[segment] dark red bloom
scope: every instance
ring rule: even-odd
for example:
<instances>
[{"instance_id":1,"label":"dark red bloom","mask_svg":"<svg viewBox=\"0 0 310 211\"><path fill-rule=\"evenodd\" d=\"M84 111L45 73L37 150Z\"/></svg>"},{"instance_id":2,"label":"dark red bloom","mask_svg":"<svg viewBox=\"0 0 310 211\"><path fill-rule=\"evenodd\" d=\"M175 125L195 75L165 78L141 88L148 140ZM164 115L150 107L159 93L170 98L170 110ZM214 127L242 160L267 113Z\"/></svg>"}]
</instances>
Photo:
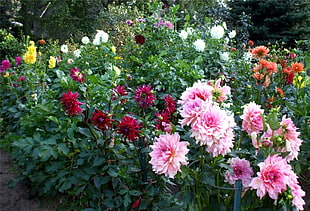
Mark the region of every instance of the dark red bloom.
<instances>
[{"instance_id":1,"label":"dark red bloom","mask_svg":"<svg viewBox=\"0 0 310 211\"><path fill-rule=\"evenodd\" d=\"M168 93L168 95L164 97L164 98L166 109L170 115L174 113L176 110L176 102Z\"/></svg>"},{"instance_id":2,"label":"dark red bloom","mask_svg":"<svg viewBox=\"0 0 310 211\"><path fill-rule=\"evenodd\" d=\"M75 69L70 69L71 75L70 73L70 77L74 80L80 82L78 83L82 83L84 80L84 74L80 72L80 70L76 67L73 68Z\"/></svg>"},{"instance_id":3,"label":"dark red bloom","mask_svg":"<svg viewBox=\"0 0 310 211\"><path fill-rule=\"evenodd\" d=\"M155 126L155 127L157 130L166 131L166 125L167 124L170 123L170 118L171 118L170 114L167 110L163 110L161 113L157 112L156 111L156 115L157 119L155 120L157 123ZM162 123L167 123L165 124L164 124Z\"/></svg>"},{"instance_id":4,"label":"dark red bloom","mask_svg":"<svg viewBox=\"0 0 310 211\"><path fill-rule=\"evenodd\" d=\"M141 201L141 197L140 197L132 204L131 209L133 209L139 207Z\"/></svg>"},{"instance_id":5,"label":"dark red bloom","mask_svg":"<svg viewBox=\"0 0 310 211\"><path fill-rule=\"evenodd\" d=\"M116 100L118 96L119 97L126 96L128 93L125 86L119 85L114 89L112 90L113 92L112 96L112 100ZM125 103L126 101L126 99L121 99L121 103Z\"/></svg>"},{"instance_id":6,"label":"dark red bloom","mask_svg":"<svg viewBox=\"0 0 310 211\"><path fill-rule=\"evenodd\" d=\"M292 71L287 75L286 76L286 85L289 85L293 83L294 77L294 71Z\"/></svg>"},{"instance_id":7,"label":"dark red bloom","mask_svg":"<svg viewBox=\"0 0 310 211\"><path fill-rule=\"evenodd\" d=\"M136 89L134 93L136 95L134 96L136 101L139 105L141 107L145 109L148 108L153 105L153 104L156 99L156 97L151 87L144 84Z\"/></svg>"},{"instance_id":8,"label":"dark red bloom","mask_svg":"<svg viewBox=\"0 0 310 211\"><path fill-rule=\"evenodd\" d=\"M124 116L121 121L121 122L118 123L116 131L117 133L122 135L127 139L130 141L137 139L139 137L139 133L141 133L140 129L139 131L138 129L142 127L137 120L129 116Z\"/></svg>"},{"instance_id":9,"label":"dark red bloom","mask_svg":"<svg viewBox=\"0 0 310 211\"><path fill-rule=\"evenodd\" d=\"M146 41L145 37L143 35L139 34L140 35L135 35L135 40L137 44L139 44L144 45Z\"/></svg>"},{"instance_id":10,"label":"dark red bloom","mask_svg":"<svg viewBox=\"0 0 310 211\"><path fill-rule=\"evenodd\" d=\"M93 125L95 126L100 130L104 130L110 128L111 126L112 121L115 121L109 117L113 116L112 115L108 113L103 113L102 111L98 110L96 110L92 115L93 117L89 119L91 120Z\"/></svg>"},{"instance_id":11,"label":"dark red bloom","mask_svg":"<svg viewBox=\"0 0 310 211\"><path fill-rule=\"evenodd\" d=\"M84 103L80 103L82 102L77 101L78 96L79 98L79 93L75 92L76 93L72 93L70 89L69 89L67 93L62 93L63 95L61 99L60 98L61 103L64 107L66 111L70 116L74 116L81 113L82 111L82 110L79 106L83 104Z\"/></svg>"}]
</instances>

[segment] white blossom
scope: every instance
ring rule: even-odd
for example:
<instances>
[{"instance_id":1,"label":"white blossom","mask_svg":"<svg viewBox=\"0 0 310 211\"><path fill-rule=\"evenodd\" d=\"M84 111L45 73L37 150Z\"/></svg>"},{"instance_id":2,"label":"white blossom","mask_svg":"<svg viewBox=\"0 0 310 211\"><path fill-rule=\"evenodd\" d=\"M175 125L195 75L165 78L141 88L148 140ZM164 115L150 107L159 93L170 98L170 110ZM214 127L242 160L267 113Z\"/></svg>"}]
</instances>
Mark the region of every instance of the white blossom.
<instances>
[{"instance_id":1,"label":"white blossom","mask_svg":"<svg viewBox=\"0 0 310 211\"><path fill-rule=\"evenodd\" d=\"M224 35L225 32L223 27L219 25L215 26L213 26L210 31L211 35L212 38L217 39L221 39Z\"/></svg>"},{"instance_id":2,"label":"white blossom","mask_svg":"<svg viewBox=\"0 0 310 211\"><path fill-rule=\"evenodd\" d=\"M196 50L201 52L204 51L205 46L205 42L201 39L196 40L193 44L194 45Z\"/></svg>"}]
</instances>

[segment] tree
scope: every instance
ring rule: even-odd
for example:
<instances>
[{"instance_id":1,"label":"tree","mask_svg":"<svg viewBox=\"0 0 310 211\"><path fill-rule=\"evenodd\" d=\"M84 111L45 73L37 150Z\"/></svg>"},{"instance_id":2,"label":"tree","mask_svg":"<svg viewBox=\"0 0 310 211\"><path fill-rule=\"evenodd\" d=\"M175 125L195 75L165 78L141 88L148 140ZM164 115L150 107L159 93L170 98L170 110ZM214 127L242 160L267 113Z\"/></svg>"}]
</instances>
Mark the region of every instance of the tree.
<instances>
[{"instance_id":1,"label":"tree","mask_svg":"<svg viewBox=\"0 0 310 211\"><path fill-rule=\"evenodd\" d=\"M238 27L242 27L240 20L242 15L246 15L250 17L251 25L247 26L247 29L249 33L249 38L258 44L260 43L264 44L268 42L283 42L290 46L294 46L296 40L305 40L310 38L310 2L302 0L292 0L288 1L280 0L233 0L226 2L231 9L230 12L231 15L229 20L232 24L234 22Z\"/></svg>"}]
</instances>

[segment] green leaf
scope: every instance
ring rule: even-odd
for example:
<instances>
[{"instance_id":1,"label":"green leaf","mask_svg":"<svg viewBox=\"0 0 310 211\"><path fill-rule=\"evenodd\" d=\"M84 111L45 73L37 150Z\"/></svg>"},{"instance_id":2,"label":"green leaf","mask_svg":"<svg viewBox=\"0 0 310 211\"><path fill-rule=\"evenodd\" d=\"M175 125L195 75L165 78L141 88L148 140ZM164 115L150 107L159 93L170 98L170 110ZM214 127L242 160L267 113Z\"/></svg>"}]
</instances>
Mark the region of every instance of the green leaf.
<instances>
[{"instance_id":1,"label":"green leaf","mask_svg":"<svg viewBox=\"0 0 310 211\"><path fill-rule=\"evenodd\" d=\"M99 166L103 164L105 160L104 158L97 156L95 158L92 166L95 166L93 167L98 166Z\"/></svg>"},{"instance_id":2,"label":"green leaf","mask_svg":"<svg viewBox=\"0 0 310 211\"><path fill-rule=\"evenodd\" d=\"M271 113L267 116L267 120L266 120L272 130L276 130L280 128L281 126L278 120L277 113L273 112Z\"/></svg>"},{"instance_id":3,"label":"green leaf","mask_svg":"<svg viewBox=\"0 0 310 211\"><path fill-rule=\"evenodd\" d=\"M59 153L61 153L65 155L68 155L69 151L69 150L67 146L65 143L61 143L57 145L59 146L57 148Z\"/></svg>"},{"instance_id":4,"label":"green leaf","mask_svg":"<svg viewBox=\"0 0 310 211\"><path fill-rule=\"evenodd\" d=\"M118 176L118 172L114 171L116 170L110 169L108 172L108 174L112 177L117 177Z\"/></svg>"},{"instance_id":5,"label":"green leaf","mask_svg":"<svg viewBox=\"0 0 310 211\"><path fill-rule=\"evenodd\" d=\"M89 129L88 128L84 128L78 127L78 131L82 134L88 137L92 137L92 135Z\"/></svg>"},{"instance_id":6,"label":"green leaf","mask_svg":"<svg viewBox=\"0 0 310 211\"><path fill-rule=\"evenodd\" d=\"M23 139L13 142L13 144L12 145L17 147L23 150L28 153L30 152L34 144L34 140L32 138L26 137L28 138Z\"/></svg>"},{"instance_id":7,"label":"green leaf","mask_svg":"<svg viewBox=\"0 0 310 211\"><path fill-rule=\"evenodd\" d=\"M141 194L141 192L137 190L130 190L129 193L130 195L135 196L140 196Z\"/></svg>"}]
</instances>

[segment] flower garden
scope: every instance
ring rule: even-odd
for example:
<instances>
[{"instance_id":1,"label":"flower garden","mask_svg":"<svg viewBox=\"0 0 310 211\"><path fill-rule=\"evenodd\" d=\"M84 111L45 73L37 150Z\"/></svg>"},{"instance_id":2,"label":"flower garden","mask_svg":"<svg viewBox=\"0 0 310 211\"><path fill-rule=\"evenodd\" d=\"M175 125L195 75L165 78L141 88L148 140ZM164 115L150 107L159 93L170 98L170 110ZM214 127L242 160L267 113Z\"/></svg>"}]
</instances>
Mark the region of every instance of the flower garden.
<instances>
[{"instance_id":1,"label":"flower garden","mask_svg":"<svg viewBox=\"0 0 310 211\"><path fill-rule=\"evenodd\" d=\"M182 29L176 29L178 6L169 8L169 13L147 16L140 16L122 23L126 34L125 43L119 47L113 44L111 35L103 29L98 29L96 34L83 37L79 43L69 41L61 44L54 40L33 40L25 37L23 54L1 61L0 74L1 116L0 120L1 134L0 146L10 153L20 177L10 182L11 186L20 182L28 184L34 196L48 197L63 196L65 201L60 209L67 210L240 210L304 210L307 203L300 181L310 182L305 173L309 171L310 149L309 123L310 119L309 76L310 52L299 48L287 49L276 43L257 45L251 40L239 47L234 39L239 30L228 30L224 23L213 24L211 20L203 27L196 27L186 23ZM149 11L158 14L162 7L159 3L149 4ZM299 42L309 44L308 40Z\"/></svg>"}]
</instances>

